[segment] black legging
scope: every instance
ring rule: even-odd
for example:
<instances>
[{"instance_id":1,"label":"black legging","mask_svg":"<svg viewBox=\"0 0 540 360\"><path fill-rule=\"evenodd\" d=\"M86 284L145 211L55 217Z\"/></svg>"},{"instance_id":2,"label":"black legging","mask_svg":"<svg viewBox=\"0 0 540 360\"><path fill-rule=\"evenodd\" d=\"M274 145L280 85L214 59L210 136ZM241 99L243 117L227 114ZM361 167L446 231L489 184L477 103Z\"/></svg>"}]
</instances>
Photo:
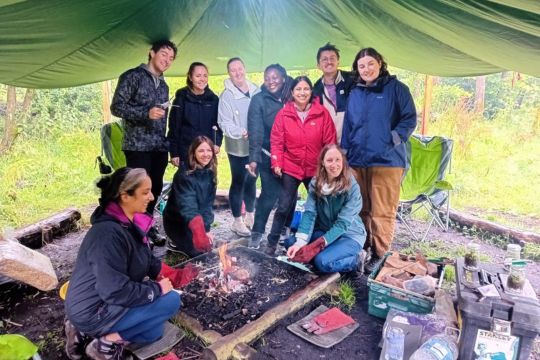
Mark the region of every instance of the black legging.
<instances>
[{"instance_id":1,"label":"black legging","mask_svg":"<svg viewBox=\"0 0 540 360\"><path fill-rule=\"evenodd\" d=\"M268 246L276 246L278 242L283 227L287 225L288 218L294 213L294 208L296 203L298 188L302 182L307 190L309 188L309 184L312 178L310 177L299 180L287 174L282 173L281 182L281 187L278 200L278 206L275 212L270 233L268 236Z\"/></svg>"},{"instance_id":2,"label":"black legging","mask_svg":"<svg viewBox=\"0 0 540 360\"><path fill-rule=\"evenodd\" d=\"M145 169L152 182L152 193L155 200L149 203L147 209L148 213L153 214L154 208L162 190L164 173L168 163L168 152L144 151L124 151L127 166L131 168L141 168Z\"/></svg>"},{"instance_id":3,"label":"black legging","mask_svg":"<svg viewBox=\"0 0 540 360\"><path fill-rule=\"evenodd\" d=\"M229 202L233 217L237 218L241 216L242 200L245 204L246 212L253 212L256 195L256 178L248 174L245 167L249 162L249 156L239 157L227 153L231 170L231 185L229 191Z\"/></svg>"}]
</instances>

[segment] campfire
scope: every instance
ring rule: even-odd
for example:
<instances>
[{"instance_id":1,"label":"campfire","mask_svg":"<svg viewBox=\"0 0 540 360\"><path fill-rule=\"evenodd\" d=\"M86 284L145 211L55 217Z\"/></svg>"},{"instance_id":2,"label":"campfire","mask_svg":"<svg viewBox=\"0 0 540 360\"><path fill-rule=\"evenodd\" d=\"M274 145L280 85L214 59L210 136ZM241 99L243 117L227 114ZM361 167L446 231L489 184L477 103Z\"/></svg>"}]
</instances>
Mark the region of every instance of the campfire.
<instances>
[{"instance_id":1,"label":"campfire","mask_svg":"<svg viewBox=\"0 0 540 360\"><path fill-rule=\"evenodd\" d=\"M243 291L250 282L250 275L248 270L237 265L237 258L234 258L227 254L227 242L218 249L220 264L219 285L225 293Z\"/></svg>"},{"instance_id":2,"label":"campfire","mask_svg":"<svg viewBox=\"0 0 540 360\"><path fill-rule=\"evenodd\" d=\"M223 335L229 334L247 323L255 320L266 311L287 298L295 291L305 286L313 279L312 275L254 250L242 247L229 247L225 244L218 248L217 253L209 253L193 259L192 263L200 270L197 276L184 290L184 313L197 320L206 329L212 329Z\"/></svg>"}]
</instances>

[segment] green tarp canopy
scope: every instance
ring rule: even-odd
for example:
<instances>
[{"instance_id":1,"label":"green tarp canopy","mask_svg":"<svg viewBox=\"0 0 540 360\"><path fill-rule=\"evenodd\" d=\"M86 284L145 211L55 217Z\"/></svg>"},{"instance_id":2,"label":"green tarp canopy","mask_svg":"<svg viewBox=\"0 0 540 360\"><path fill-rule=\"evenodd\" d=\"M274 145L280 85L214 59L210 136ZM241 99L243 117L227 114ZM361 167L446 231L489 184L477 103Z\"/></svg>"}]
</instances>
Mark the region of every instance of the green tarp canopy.
<instances>
[{"instance_id":1,"label":"green tarp canopy","mask_svg":"<svg viewBox=\"0 0 540 360\"><path fill-rule=\"evenodd\" d=\"M356 52L363 47L375 47L386 57L390 65L417 72L442 76L463 76L484 74L509 70L540 76L540 0L344 0L340 1L288 0L0 0L0 83L24 87L44 88L73 86L115 78L126 69L145 61L150 42L168 37L179 45L179 57L167 74L171 76L184 75L191 61L202 61L208 64L212 75L224 73L227 59L234 56L242 56L249 72L262 71L268 64L278 62L290 70L314 68L316 49L330 40L342 50L342 66L349 67Z\"/></svg>"}]
</instances>

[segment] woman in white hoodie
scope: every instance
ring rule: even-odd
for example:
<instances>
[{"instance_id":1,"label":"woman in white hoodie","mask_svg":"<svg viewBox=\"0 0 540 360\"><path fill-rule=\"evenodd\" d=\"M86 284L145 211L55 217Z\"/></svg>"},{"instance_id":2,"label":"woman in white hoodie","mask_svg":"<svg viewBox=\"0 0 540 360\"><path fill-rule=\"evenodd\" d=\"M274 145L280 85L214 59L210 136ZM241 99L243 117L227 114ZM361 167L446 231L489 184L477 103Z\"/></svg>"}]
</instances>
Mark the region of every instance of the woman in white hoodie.
<instances>
[{"instance_id":1,"label":"woman in white hoodie","mask_svg":"<svg viewBox=\"0 0 540 360\"><path fill-rule=\"evenodd\" d=\"M256 197L256 177L249 175L245 168L249 161L249 148L247 126L247 114L251 99L259 90L255 84L246 79L244 62L239 58L235 57L228 60L227 69L229 76L224 82L225 89L220 96L218 112L218 123L224 135L226 148L231 170L231 185L229 191L229 201L234 220L230 230L240 236L250 236L250 230L254 221L254 205ZM241 217L242 202L244 201L246 213L245 220Z\"/></svg>"}]
</instances>

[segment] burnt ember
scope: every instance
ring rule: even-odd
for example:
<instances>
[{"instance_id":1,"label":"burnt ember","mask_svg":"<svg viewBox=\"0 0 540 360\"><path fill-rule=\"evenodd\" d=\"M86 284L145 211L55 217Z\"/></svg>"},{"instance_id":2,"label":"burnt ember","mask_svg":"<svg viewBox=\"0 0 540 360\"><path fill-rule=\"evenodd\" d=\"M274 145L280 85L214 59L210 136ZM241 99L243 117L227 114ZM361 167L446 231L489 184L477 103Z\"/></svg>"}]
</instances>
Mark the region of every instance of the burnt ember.
<instances>
[{"instance_id":1,"label":"burnt ember","mask_svg":"<svg viewBox=\"0 0 540 360\"><path fill-rule=\"evenodd\" d=\"M228 253L233 263L234 273L229 273L227 284L223 282L222 266L218 255L211 253L199 256L190 261L200 269L198 276L184 289L182 310L189 316L198 320L205 330L213 330L223 335L228 335L248 323L257 319L266 311L285 300L296 291L306 286L316 276L290 265L269 257L257 251L242 247L232 248Z\"/></svg>"}]
</instances>

